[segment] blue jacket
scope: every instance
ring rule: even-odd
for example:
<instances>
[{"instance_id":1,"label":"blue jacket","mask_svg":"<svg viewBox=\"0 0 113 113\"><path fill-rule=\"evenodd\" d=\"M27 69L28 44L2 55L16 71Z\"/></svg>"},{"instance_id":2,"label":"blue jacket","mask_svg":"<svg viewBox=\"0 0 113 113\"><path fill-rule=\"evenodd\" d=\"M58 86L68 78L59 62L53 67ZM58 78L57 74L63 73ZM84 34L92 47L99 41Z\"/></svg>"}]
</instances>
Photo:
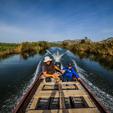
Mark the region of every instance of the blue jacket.
<instances>
[{"instance_id":1,"label":"blue jacket","mask_svg":"<svg viewBox=\"0 0 113 113\"><path fill-rule=\"evenodd\" d=\"M76 76L74 77L79 78L79 75L78 75L73 67L70 69L68 67L64 67L63 70L65 70L65 73L62 75L65 76L72 78L72 76Z\"/></svg>"}]
</instances>

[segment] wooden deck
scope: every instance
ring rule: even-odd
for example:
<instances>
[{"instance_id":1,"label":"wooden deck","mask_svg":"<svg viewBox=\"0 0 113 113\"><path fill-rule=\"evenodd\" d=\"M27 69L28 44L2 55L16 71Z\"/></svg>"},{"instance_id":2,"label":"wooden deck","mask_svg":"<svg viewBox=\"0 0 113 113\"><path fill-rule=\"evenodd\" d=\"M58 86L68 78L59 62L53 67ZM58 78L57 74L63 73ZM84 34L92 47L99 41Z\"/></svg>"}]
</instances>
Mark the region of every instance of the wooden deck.
<instances>
[{"instance_id":1,"label":"wooden deck","mask_svg":"<svg viewBox=\"0 0 113 113\"><path fill-rule=\"evenodd\" d=\"M27 107L26 112L27 113L101 113L88 93L85 89L80 83L81 82L75 81L77 82L67 82L53 83L49 82L45 83L46 82L41 82L41 83L35 93Z\"/></svg>"}]
</instances>

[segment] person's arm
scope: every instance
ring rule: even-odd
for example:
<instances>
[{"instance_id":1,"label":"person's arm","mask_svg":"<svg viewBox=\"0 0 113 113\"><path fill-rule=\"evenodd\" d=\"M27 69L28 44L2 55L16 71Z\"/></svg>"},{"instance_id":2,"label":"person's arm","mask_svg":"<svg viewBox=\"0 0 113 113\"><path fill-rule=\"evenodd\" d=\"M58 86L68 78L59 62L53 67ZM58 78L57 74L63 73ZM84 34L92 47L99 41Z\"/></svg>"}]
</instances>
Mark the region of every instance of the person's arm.
<instances>
[{"instance_id":1,"label":"person's arm","mask_svg":"<svg viewBox=\"0 0 113 113\"><path fill-rule=\"evenodd\" d=\"M53 75L51 74L47 74L46 70L45 72L44 70L43 75L46 77L53 77Z\"/></svg>"},{"instance_id":2,"label":"person's arm","mask_svg":"<svg viewBox=\"0 0 113 113\"><path fill-rule=\"evenodd\" d=\"M54 68L62 74L65 72L59 68L60 67L54 66Z\"/></svg>"},{"instance_id":3,"label":"person's arm","mask_svg":"<svg viewBox=\"0 0 113 113\"><path fill-rule=\"evenodd\" d=\"M75 77L78 79L80 78L78 74L75 72L74 68L72 68L72 71Z\"/></svg>"}]
</instances>

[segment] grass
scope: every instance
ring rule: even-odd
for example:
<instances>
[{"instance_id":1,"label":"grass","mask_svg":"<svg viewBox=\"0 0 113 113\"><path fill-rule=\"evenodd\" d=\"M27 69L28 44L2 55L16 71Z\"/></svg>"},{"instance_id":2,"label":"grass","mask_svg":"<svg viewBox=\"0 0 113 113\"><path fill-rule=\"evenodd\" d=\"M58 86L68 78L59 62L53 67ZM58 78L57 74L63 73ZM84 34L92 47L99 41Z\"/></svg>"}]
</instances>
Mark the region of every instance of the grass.
<instances>
[{"instance_id":1,"label":"grass","mask_svg":"<svg viewBox=\"0 0 113 113\"><path fill-rule=\"evenodd\" d=\"M78 42L74 41L64 41L59 43L53 42L40 41L38 42L24 42L19 44L11 43L0 43L0 58L6 57L13 54L20 54L26 57L27 56L28 56L38 53L44 53L45 50L51 47L61 47L69 50L74 53L79 55L81 57L90 57L90 55L96 56L94 57L97 59L99 55L99 59L100 57L99 61L102 59L100 58L104 59L106 59L104 58L109 59L109 62L113 60L110 60L113 56L113 40L106 42L98 42L86 41L82 40ZM107 60L106 61L107 63Z\"/></svg>"},{"instance_id":2,"label":"grass","mask_svg":"<svg viewBox=\"0 0 113 113\"><path fill-rule=\"evenodd\" d=\"M40 41L38 42L24 42L20 44L10 43L0 43L0 58L3 58L13 54L20 54L24 56L24 57L36 54L37 53L44 53L45 50L55 45L57 46L57 44L56 43L52 43L44 41Z\"/></svg>"}]
</instances>

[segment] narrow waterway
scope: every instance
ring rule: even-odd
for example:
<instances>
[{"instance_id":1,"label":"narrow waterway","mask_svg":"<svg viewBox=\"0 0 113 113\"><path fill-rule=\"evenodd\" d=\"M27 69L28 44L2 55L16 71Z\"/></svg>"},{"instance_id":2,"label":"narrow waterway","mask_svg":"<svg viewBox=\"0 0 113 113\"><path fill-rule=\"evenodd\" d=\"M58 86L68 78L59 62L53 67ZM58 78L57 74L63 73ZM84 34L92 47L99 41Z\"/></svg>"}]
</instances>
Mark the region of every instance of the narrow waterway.
<instances>
[{"instance_id":1,"label":"narrow waterway","mask_svg":"<svg viewBox=\"0 0 113 113\"><path fill-rule=\"evenodd\" d=\"M9 113L9 110L11 113L11 110L17 102L18 100L26 90L28 86L32 83L34 75L34 73L39 62L42 60L43 56L38 54L37 55L24 59L19 55L17 55L11 56L5 59L1 59L0 62L0 102L1 112L5 113ZM48 55L55 60L60 61L62 64L62 66L67 66L68 63L72 63L76 68L78 73L80 76L86 83L88 85L91 87L91 91L96 94L99 101L103 103L106 108L113 112L113 107L112 109L113 103L113 70L111 69L106 68L103 66L97 61L93 61L88 58L82 58L82 59L78 56L71 53L70 51L59 48L50 48L45 55ZM56 57L56 55L58 56L60 57Z\"/></svg>"}]
</instances>

